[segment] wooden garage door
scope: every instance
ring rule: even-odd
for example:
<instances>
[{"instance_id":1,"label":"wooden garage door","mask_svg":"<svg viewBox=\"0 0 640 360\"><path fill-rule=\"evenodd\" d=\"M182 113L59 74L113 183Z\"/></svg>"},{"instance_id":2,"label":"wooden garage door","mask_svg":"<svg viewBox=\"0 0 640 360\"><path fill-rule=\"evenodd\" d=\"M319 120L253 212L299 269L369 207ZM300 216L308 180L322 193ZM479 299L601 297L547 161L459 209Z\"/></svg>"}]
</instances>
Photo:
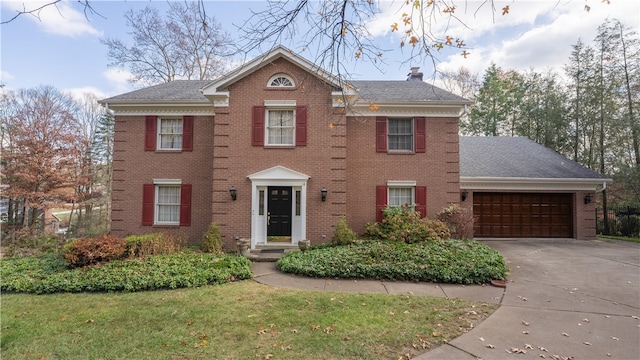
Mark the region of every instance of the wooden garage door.
<instances>
[{"instance_id":1,"label":"wooden garage door","mask_svg":"<svg viewBox=\"0 0 640 360\"><path fill-rule=\"evenodd\" d=\"M572 194L517 193L473 193L473 212L476 219L474 230L474 237L508 237L569 238L573 237L572 214Z\"/></svg>"}]
</instances>

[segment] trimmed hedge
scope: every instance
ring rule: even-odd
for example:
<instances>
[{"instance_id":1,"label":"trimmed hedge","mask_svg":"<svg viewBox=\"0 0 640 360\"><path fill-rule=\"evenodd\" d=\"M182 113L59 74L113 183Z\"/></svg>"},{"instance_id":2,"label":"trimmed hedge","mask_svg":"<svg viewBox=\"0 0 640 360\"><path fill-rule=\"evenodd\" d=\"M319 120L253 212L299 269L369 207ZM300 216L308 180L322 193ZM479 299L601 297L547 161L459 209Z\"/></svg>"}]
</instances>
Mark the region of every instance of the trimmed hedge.
<instances>
[{"instance_id":1,"label":"trimmed hedge","mask_svg":"<svg viewBox=\"0 0 640 360\"><path fill-rule=\"evenodd\" d=\"M5 291L41 294L65 292L128 292L196 287L251 278L252 274L250 267L251 263L248 259L236 256L189 253L178 253L169 255L161 255L129 260L118 260L107 262L91 267L68 269L64 257L53 254L43 254L29 257L4 259L0 264L0 290Z\"/></svg>"},{"instance_id":2,"label":"trimmed hedge","mask_svg":"<svg viewBox=\"0 0 640 360\"><path fill-rule=\"evenodd\" d=\"M395 241L377 241L373 240L347 246L333 247L314 247L304 252L293 252L285 254L277 263L278 268L284 272L313 277L327 277L388 280L427 281L440 283L481 284L496 279L504 280L508 270L504 258L495 250L474 240L457 240L426 242L411 244Z\"/></svg>"}]
</instances>

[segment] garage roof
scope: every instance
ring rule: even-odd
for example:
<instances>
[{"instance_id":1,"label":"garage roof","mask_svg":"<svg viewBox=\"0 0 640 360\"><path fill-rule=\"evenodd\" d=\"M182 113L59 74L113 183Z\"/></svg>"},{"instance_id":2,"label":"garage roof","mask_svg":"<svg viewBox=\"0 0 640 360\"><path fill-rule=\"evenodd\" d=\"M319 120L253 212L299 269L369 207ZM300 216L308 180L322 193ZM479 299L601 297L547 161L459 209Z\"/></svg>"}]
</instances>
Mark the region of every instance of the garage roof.
<instances>
[{"instance_id":1,"label":"garage roof","mask_svg":"<svg viewBox=\"0 0 640 360\"><path fill-rule=\"evenodd\" d=\"M604 181L611 181L604 176L575 162L556 152L524 137L478 137L460 136L460 176L466 178L516 178L539 179L590 179Z\"/></svg>"}]
</instances>

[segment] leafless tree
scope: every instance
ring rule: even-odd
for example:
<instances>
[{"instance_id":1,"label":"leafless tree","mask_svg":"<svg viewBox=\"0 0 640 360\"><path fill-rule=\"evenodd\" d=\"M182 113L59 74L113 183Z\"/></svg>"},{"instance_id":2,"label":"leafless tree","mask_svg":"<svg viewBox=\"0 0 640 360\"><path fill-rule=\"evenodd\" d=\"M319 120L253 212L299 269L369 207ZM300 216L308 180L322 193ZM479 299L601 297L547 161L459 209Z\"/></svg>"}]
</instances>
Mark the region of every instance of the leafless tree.
<instances>
[{"instance_id":1,"label":"leafless tree","mask_svg":"<svg viewBox=\"0 0 640 360\"><path fill-rule=\"evenodd\" d=\"M127 25L131 30L134 44L129 46L119 39L107 38L101 42L108 47L109 66L127 67L133 75L131 81L146 85L172 81L178 79L213 79L227 70L223 61L226 50L230 43L230 36L222 30L215 18L207 16L200 2L170 3L164 19L156 8L148 6L138 11L129 10L125 15Z\"/></svg>"}]
</instances>

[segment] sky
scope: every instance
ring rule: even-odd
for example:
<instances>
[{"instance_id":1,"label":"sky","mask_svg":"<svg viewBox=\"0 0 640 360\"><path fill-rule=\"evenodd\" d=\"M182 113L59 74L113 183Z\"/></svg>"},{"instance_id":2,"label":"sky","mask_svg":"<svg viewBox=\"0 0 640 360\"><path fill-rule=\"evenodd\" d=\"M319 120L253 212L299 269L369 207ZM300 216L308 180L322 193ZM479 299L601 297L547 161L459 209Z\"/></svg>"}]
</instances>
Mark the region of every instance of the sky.
<instances>
[{"instance_id":1,"label":"sky","mask_svg":"<svg viewBox=\"0 0 640 360\"><path fill-rule=\"evenodd\" d=\"M492 62L504 69L545 71L551 68L560 71L569 58L573 46L581 38L587 45L595 38L597 27L608 18L617 19L640 34L640 0L589 0L570 0L494 1L494 10L487 1L455 0L456 8L455 16L461 21L446 22L441 16L429 29L435 34L446 34L463 40L468 45L466 58L458 50L437 52L435 65L438 70L456 71L462 66L481 76ZM103 99L141 87L128 81L130 75L124 70L108 66L107 48L99 40L107 37L119 39L128 44L133 42L124 18L125 12L150 6L157 7L163 15L167 7L167 1L89 0L96 14L84 14L77 0L63 0L54 7L45 7L37 16L23 15L6 24L0 25L0 84L6 89L23 89L46 85L77 95L90 92ZM400 49L398 32L391 32L391 23L402 23L399 9L405 0L380 1L381 13L366 23L375 43L385 50L384 63L377 68L363 60L347 59L352 78L359 80L405 80L411 66L420 66L426 80L433 79L434 61L428 60L421 64L407 64L408 48ZM265 9L266 1L241 1L204 0L207 15L213 15L225 31L234 36L238 33L237 29L254 11ZM3 22L14 16L17 10L36 7L51 1L25 0L20 1L4 0L0 2L0 17ZM285 46L297 52L297 43L282 42ZM313 55L308 52L300 54L313 60ZM502 9L508 5L510 11L503 16Z\"/></svg>"}]
</instances>

